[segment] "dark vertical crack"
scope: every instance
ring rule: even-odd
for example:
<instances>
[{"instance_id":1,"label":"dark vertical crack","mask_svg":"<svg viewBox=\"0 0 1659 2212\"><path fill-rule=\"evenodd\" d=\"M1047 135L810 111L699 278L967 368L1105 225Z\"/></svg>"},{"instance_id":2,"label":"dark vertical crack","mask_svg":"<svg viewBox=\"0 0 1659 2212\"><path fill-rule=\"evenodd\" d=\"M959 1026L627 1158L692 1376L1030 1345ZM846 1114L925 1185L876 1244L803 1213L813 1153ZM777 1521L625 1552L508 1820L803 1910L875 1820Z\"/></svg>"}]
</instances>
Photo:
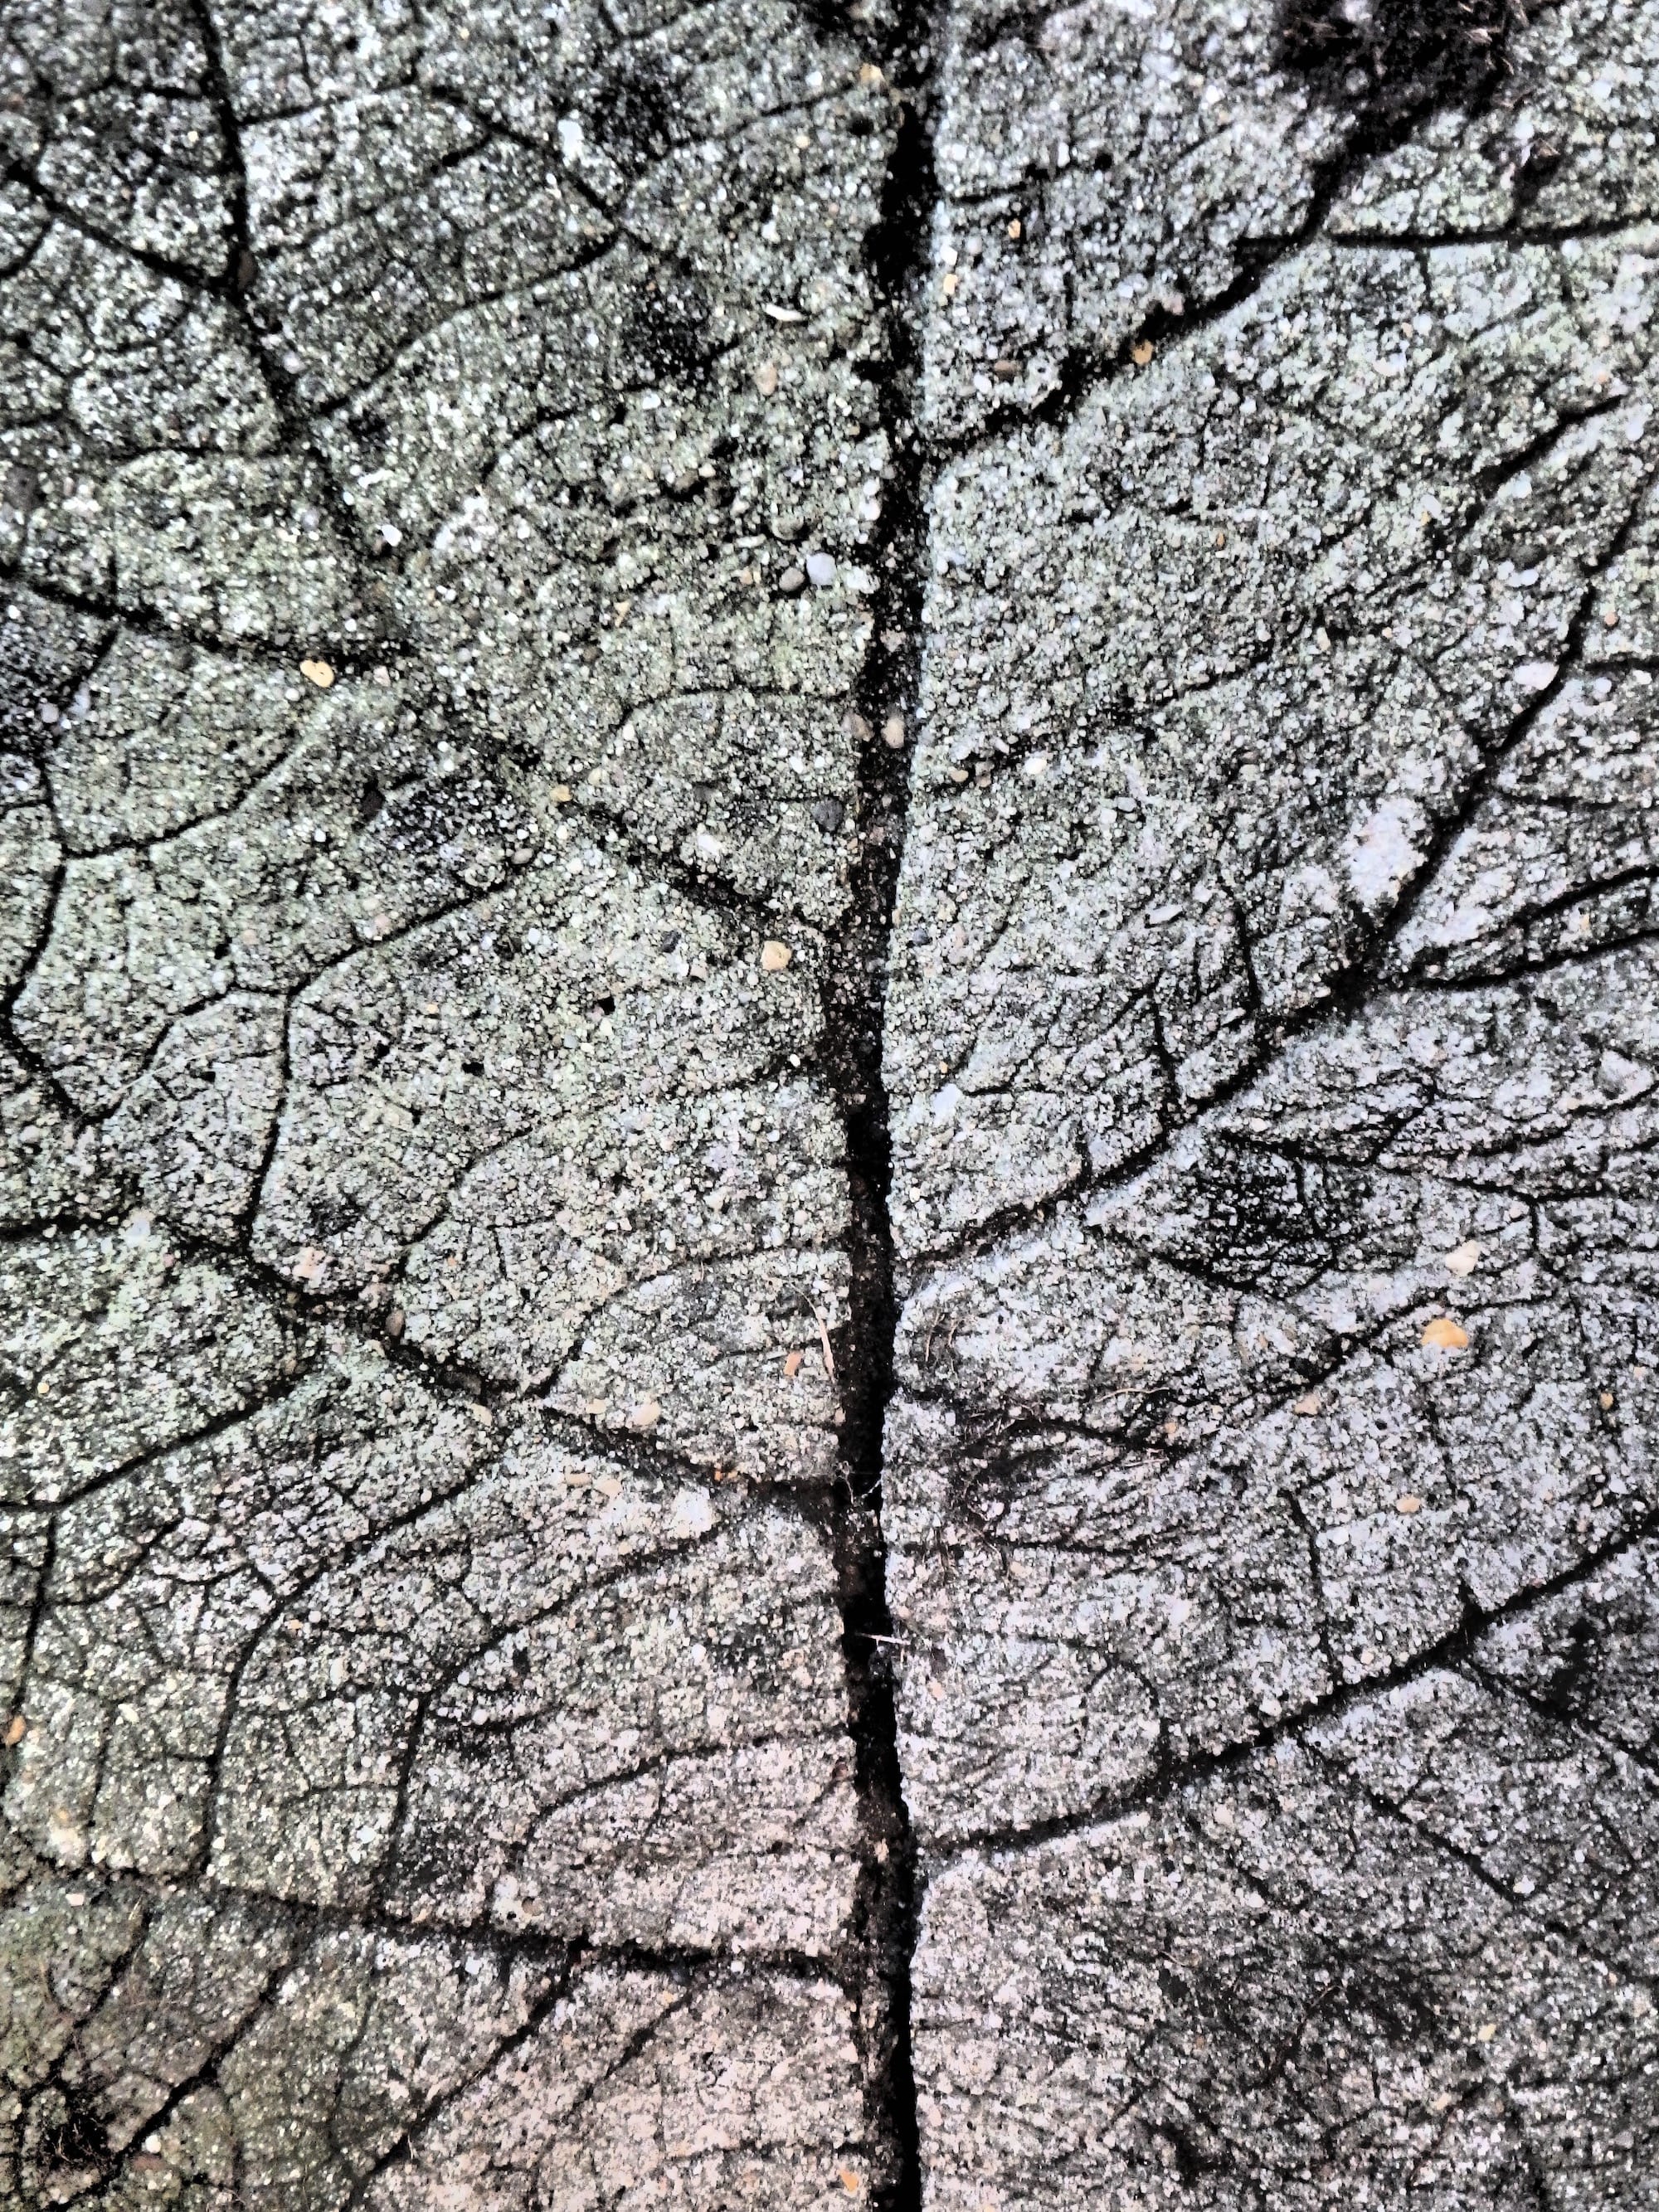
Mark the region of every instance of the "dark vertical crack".
<instances>
[{"instance_id":1,"label":"dark vertical crack","mask_svg":"<svg viewBox=\"0 0 1659 2212\"><path fill-rule=\"evenodd\" d=\"M25 1718L36 1650L46 1616L56 1567L58 1524L56 1516L49 1522L15 1667L15 1686L9 1696L10 1722ZM9 1760L4 1762L9 1770L16 1763Z\"/></svg>"},{"instance_id":2,"label":"dark vertical crack","mask_svg":"<svg viewBox=\"0 0 1659 2212\"><path fill-rule=\"evenodd\" d=\"M897 1304L890 1210L891 1150L882 1060L891 915L903 847L919 669L926 528L923 447L916 420L920 312L935 197L930 98L936 40L924 7L902 0L876 54L900 106L876 225L866 242L866 263L885 324L884 357L872 371L889 453L873 562L872 634L854 690L859 838L845 919L823 993L823 1065L843 1121L852 1209L850 1319L836 1348L844 1413L835 1540L858 1786L867 1845L854 1929L865 1995L860 2008L872 2146L879 2170L872 2200L885 2212L913 2212L921 2203L916 2098L911 2053L910 1968L918 1905L916 1859L899 1757L882 1502L884 1422L893 1389Z\"/></svg>"},{"instance_id":3,"label":"dark vertical crack","mask_svg":"<svg viewBox=\"0 0 1659 2212\"><path fill-rule=\"evenodd\" d=\"M286 449L311 461L321 495L343 548L361 550L362 536L349 501L325 454L318 446L299 397L297 378L284 364L254 310L253 295L261 272L254 247L247 171L240 122L223 45L211 0L186 0L187 11L203 47L205 65L201 90L213 113L222 145L222 178L226 192L228 234L224 270L217 288L236 315L281 428Z\"/></svg>"}]
</instances>

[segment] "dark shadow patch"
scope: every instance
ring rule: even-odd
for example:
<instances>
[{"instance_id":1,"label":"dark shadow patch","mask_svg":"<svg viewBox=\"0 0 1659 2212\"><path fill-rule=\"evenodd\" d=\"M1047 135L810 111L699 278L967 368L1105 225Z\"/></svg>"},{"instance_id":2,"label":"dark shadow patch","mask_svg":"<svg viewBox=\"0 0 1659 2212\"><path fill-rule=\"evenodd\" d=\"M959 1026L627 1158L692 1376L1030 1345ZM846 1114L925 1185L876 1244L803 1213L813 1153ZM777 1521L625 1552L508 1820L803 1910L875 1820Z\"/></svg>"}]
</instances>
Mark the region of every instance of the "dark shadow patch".
<instances>
[{"instance_id":1,"label":"dark shadow patch","mask_svg":"<svg viewBox=\"0 0 1659 2212\"><path fill-rule=\"evenodd\" d=\"M27 520L41 503L40 481L37 471L20 463L12 463L7 469L3 489L0 493L0 506Z\"/></svg>"},{"instance_id":2,"label":"dark shadow patch","mask_svg":"<svg viewBox=\"0 0 1659 2212\"><path fill-rule=\"evenodd\" d=\"M604 86L591 112L590 130L597 144L631 179L668 154L674 143L672 91L659 74L632 59L617 70Z\"/></svg>"},{"instance_id":3,"label":"dark shadow patch","mask_svg":"<svg viewBox=\"0 0 1659 2212\"><path fill-rule=\"evenodd\" d=\"M1284 1296L1303 1286L1334 1259L1336 1247L1368 1194L1368 1181L1358 1173L1219 1137L1204 1143L1179 1182L1180 1212L1162 1218L1148 1247L1160 1257L1200 1277L1241 1290Z\"/></svg>"},{"instance_id":4,"label":"dark shadow patch","mask_svg":"<svg viewBox=\"0 0 1659 2212\"><path fill-rule=\"evenodd\" d=\"M853 27L845 0L798 0L798 12L823 46L831 46L845 42Z\"/></svg>"},{"instance_id":5,"label":"dark shadow patch","mask_svg":"<svg viewBox=\"0 0 1659 2212\"><path fill-rule=\"evenodd\" d=\"M1194 2130L1166 2115L1151 2131L1166 2147L1170 2161L1183 2191L1195 2188L1210 2175L1233 2172L1233 2161L1224 2148L1212 2152L1201 2149Z\"/></svg>"},{"instance_id":6,"label":"dark shadow patch","mask_svg":"<svg viewBox=\"0 0 1659 2212\"><path fill-rule=\"evenodd\" d=\"M11 751L38 761L48 746L64 735L64 718L75 711L76 696L97 665L106 633L103 623L20 592L20 600L0 622L0 751ZM33 497L38 488L9 481L5 500L26 516L30 508L20 503ZM13 471L14 479L28 478L28 471Z\"/></svg>"},{"instance_id":7,"label":"dark shadow patch","mask_svg":"<svg viewBox=\"0 0 1659 2212\"><path fill-rule=\"evenodd\" d=\"M1311 79L1321 95L1334 106L1358 103L1362 133L1447 106L1477 112L1486 106L1508 70L1507 47L1510 33L1524 20L1514 0L1282 0L1274 34L1278 64Z\"/></svg>"},{"instance_id":8,"label":"dark shadow patch","mask_svg":"<svg viewBox=\"0 0 1659 2212\"><path fill-rule=\"evenodd\" d=\"M34 2164L49 2183L47 2193L51 2201L64 2201L64 2181L73 2175L82 2189L109 2175L112 2164L108 2130L84 2083L58 2081L45 2090L33 2112Z\"/></svg>"},{"instance_id":9,"label":"dark shadow patch","mask_svg":"<svg viewBox=\"0 0 1659 2212\"><path fill-rule=\"evenodd\" d=\"M385 456L390 443L390 429L383 413L369 408L348 418L347 428L355 441L366 455L377 459Z\"/></svg>"},{"instance_id":10,"label":"dark shadow patch","mask_svg":"<svg viewBox=\"0 0 1659 2212\"><path fill-rule=\"evenodd\" d=\"M363 1210L356 1200L342 1194L331 1194L311 1201L308 1211L313 1234L325 1238L340 1235L351 1229L362 1217Z\"/></svg>"},{"instance_id":11,"label":"dark shadow patch","mask_svg":"<svg viewBox=\"0 0 1659 2212\"><path fill-rule=\"evenodd\" d=\"M1595 1684L1601 1640L1597 1625L1584 1613L1578 1613L1569 1631L1566 1647L1544 1688L1543 1702L1551 1711L1565 1721L1577 1721L1585 1714Z\"/></svg>"},{"instance_id":12,"label":"dark shadow patch","mask_svg":"<svg viewBox=\"0 0 1659 2212\"><path fill-rule=\"evenodd\" d=\"M450 1898L466 1895L476 1865L477 1839L438 1822L435 1826L423 1817L409 1818L405 1808L380 1873L378 1886L382 1897L420 1898L423 1893ZM458 1788L481 1803L499 1802L512 1786L512 1753L497 1732L482 1733L441 1719L410 1729L404 1754L404 1791L407 1799L416 1758L425 1764L442 1763Z\"/></svg>"},{"instance_id":13,"label":"dark shadow patch","mask_svg":"<svg viewBox=\"0 0 1659 2212\"><path fill-rule=\"evenodd\" d=\"M706 337L712 302L702 283L689 271L671 270L653 280L632 304L623 334L630 372L651 382L696 383L701 380L706 367L708 351Z\"/></svg>"}]
</instances>

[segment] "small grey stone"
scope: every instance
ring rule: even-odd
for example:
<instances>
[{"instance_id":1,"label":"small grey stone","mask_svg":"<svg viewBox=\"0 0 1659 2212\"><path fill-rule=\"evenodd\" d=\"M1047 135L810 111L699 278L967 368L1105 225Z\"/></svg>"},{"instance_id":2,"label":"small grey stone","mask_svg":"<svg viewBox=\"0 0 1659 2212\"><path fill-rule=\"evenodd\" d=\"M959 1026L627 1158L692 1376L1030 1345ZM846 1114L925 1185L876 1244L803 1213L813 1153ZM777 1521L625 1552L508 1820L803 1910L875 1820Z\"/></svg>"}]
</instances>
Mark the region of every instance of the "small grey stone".
<instances>
[{"instance_id":1,"label":"small grey stone","mask_svg":"<svg viewBox=\"0 0 1659 2212\"><path fill-rule=\"evenodd\" d=\"M829 587L836 581L836 564L830 554L819 550L808 556L805 564L806 575L814 586L821 589Z\"/></svg>"}]
</instances>

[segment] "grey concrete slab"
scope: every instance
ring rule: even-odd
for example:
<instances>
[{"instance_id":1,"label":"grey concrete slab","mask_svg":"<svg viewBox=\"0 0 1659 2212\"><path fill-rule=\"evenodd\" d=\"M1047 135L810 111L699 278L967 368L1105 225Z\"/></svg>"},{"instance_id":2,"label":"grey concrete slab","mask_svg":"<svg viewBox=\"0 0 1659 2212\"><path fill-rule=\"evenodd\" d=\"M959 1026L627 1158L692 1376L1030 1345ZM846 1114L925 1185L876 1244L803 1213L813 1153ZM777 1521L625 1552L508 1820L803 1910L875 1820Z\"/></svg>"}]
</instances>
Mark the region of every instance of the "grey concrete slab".
<instances>
[{"instance_id":1,"label":"grey concrete slab","mask_svg":"<svg viewBox=\"0 0 1659 2212\"><path fill-rule=\"evenodd\" d=\"M1655 2168L1655 1295L1657 16L1643 4L1101 5L276 5L15 3L0 28L0 847L1 2200L204 2212L685 2207L1640 2208Z\"/></svg>"}]
</instances>

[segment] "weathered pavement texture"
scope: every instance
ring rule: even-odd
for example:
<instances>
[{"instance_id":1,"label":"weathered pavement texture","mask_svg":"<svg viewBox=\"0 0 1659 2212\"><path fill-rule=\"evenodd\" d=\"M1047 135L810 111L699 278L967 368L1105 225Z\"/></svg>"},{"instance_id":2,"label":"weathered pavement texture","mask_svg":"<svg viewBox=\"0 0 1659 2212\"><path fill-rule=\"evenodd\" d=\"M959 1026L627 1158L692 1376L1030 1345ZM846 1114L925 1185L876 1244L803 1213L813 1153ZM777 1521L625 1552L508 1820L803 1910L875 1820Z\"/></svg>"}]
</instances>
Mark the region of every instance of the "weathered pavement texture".
<instances>
[{"instance_id":1,"label":"weathered pavement texture","mask_svg":"<svg viewBox=\"0 0 1659 2212\"><path fill-rule=\"evenodd\" d=\"M1659 9L1651 2L1148 0L890 12L890 0L7 0L0 120L3 1363L0 2203L213 2212L640 2212L644 2206L1571 2212L1655 2205L1659 2164Z\"/></svg>"}]
</instances>

